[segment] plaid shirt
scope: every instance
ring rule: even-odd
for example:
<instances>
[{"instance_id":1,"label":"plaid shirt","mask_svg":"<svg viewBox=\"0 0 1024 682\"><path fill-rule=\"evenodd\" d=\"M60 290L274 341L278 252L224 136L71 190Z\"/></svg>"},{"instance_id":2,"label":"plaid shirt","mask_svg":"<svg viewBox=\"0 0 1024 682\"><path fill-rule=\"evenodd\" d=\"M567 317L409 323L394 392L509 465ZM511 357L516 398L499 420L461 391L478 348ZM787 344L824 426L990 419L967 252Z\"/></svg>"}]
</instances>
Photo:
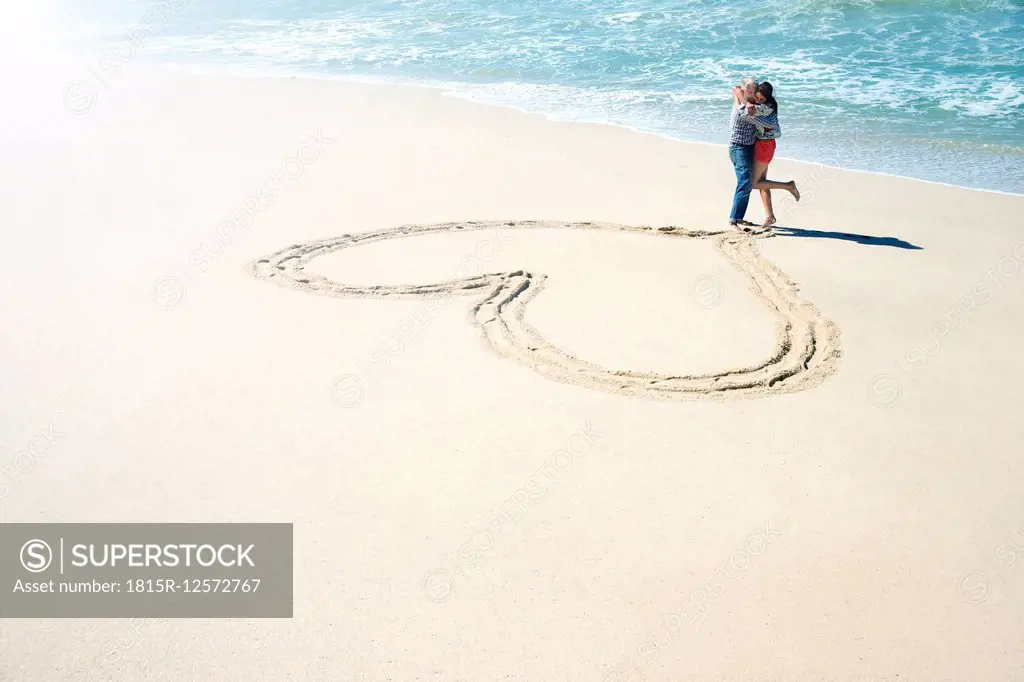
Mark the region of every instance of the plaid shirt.
<instances>
[{"instance_id":1,"label":"plaid shirt","mask_svg":"<svg viewBox=\"0 0 1024 682\"><path fill-rule=\"evenodd\" d=\"M750 146L755 144L756 130L754 123L747 118L745 114L745 109L739 106L734 101L730 122L731 129L730 140L730 144L737 145Z\"/></svg>"},{"instance_id":2,"label":"plaid shirt","mask_svg":"<svg viewBox=\"0 0 1024 682\"><path fill-rule=\"evenodd\" d=\"M745 106L738 106L734 104L730 121L731 125L730 144L749 146L754 144L756 139L776 139L781 136L781 129L778 122L777 114L772 108L765 105L756 105L753 117L746 114Z\"/></svg>"}]
</instances>

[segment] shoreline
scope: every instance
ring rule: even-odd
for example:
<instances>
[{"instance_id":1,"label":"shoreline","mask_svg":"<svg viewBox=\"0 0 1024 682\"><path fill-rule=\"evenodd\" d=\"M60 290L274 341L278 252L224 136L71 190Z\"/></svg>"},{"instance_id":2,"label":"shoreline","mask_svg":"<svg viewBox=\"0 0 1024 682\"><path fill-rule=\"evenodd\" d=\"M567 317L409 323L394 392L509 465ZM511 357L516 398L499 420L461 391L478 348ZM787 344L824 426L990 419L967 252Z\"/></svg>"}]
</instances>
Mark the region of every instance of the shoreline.
<instances>
[{"instance_id":1,"label":"shoreline","mask_svg":"<svg viewBox=\"0 0 1024 682\"><path fill-rule=\"evenodd\" d=\"M315 74L306 72L294 74L259 73L258 68L225 66L207 64L202 66L177 63L143 62L139 63L147 68L184 74L257 80L303 80L365 84L404 88L419 88L438 92L444 96L478 105L515 111L526 114L539 116L550 122L569 124L605 126L651 136L675 143L694 144L725 148L728 144L675 137L667 134L642 129L632 125L605 121L590 121L566 119L550 113L511 104L484 101L457 90L455 84L437 84L417 82L403 82L399 80L360 75ZM776 154L775 159L829 169L906 180L944 187L1014 197L1024 197L1024 193L954 184L894 173L833 165L824 162L785 156ZM723 129L723 138L729 132Z\"/></svg>"}]
</instances>

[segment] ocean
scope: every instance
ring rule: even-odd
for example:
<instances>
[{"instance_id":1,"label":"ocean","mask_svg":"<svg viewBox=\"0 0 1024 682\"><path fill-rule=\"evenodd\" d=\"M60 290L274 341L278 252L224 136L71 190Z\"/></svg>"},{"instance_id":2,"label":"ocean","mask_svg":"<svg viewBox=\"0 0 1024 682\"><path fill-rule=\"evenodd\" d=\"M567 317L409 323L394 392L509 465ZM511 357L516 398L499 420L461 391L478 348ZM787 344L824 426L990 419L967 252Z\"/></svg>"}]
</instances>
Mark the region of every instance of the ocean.
<instances>
[{"instance_id":1,"label":"ocean","mask_svg":"<svg viewBox=\"0 0 1024 682\"><path fill-rule=\"evenodd\" d=\"M728 136L729 86L748 74L774 84L784 133L777 154L781 157L1021 195L1024 185L1024 0L710 0L362 0L357 2L301 0L58 0L71 43L92 50L134 50L134 59L198 70L257 75L308 76L440 86L460 97L542 113L559 120L609 123L684 140L724 143Z\"/></svg>"}]
</instances>

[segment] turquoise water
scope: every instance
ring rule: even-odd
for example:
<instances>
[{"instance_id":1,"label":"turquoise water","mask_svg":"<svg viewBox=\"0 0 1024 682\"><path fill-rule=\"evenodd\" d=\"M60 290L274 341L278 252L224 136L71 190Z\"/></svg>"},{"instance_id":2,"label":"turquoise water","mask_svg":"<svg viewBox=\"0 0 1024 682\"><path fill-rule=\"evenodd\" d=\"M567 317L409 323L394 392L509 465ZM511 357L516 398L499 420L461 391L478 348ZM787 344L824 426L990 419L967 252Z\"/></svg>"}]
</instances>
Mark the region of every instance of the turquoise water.
<instances>
[{"instance_id":1,"label":"turquoise water","mask_svg":"<svg viewBox=\"0 0 1024 682\"><path fill-rule=\"evenodd\" d=\"M323 0L167 0L170 11L150 23L138 59L253 73L353 77L439 85L473 99L545 113L557 119L612 123L682 139L721 143L727 141L729 86L750 73L775 84L783 130L778 156L1007 192L1024 194L1024 0L767 0L755 3L730 0L441 0L330 2ZM128 33L158 1L94 0L87 4L69 1L65 12L81 42L124 49Z\"/></svg>"}]
</instances>

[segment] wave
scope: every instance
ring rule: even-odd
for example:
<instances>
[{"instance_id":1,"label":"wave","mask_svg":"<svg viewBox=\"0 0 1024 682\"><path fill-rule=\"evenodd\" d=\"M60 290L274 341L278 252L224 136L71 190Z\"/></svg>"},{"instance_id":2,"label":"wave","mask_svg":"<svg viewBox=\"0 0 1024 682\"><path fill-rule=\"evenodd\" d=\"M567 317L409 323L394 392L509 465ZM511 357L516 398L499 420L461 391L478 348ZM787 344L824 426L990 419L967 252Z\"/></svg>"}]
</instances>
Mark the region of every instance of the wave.
<instances>
[{"instance_id":1,"label":"wave","mask_svg":"<svg viewBox=\"0 0 1024 682\"><path fill-rule=\"evenodd\" d=\"M296 0L292 2L209 0L176 18L145 41L145 56L155 61L226 65L268 72L441 86L470 99L536 111L560 119L610 123L683 139L720 142L729 86L748 73L772 80L780 100L788 151L810 160L847 139L866 140L863 163L884 170L908 165L907 152L936 154L926 173L977 183L1023 185L1024 180L1007 180L1024 145L1024 24L1021 0L770 0L752 5L735 0L431 0L421 2ZM109 41L124 40L125 15L108 22ZM1010 168L984 179L977 169L989 172L1000 153L1010 160ZM982 143L978 148L963 145L972 139Z\"/></svg>"}]
</instances>

